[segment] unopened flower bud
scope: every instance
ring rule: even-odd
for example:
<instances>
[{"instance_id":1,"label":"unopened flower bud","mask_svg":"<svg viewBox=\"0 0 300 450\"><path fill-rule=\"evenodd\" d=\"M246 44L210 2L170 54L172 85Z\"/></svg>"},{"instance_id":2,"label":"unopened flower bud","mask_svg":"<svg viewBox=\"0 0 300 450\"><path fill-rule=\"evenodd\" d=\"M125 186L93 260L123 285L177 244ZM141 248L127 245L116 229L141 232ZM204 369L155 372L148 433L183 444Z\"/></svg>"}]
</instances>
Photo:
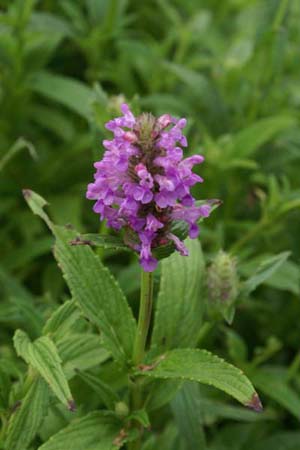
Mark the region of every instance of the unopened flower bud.
<instances>
[{"instance_id":1,"label":"unopened flower bud","mask_svg":"<svg viewBox=\"0 0 300 450\"><path fill-rule=\"evenodd\" d=\"M132 143L136 143L138 139L135 133L131 131L128 131L124 133L124 139L129 142Z\"/></svg>"},{"instance_id":2,"label":"unopened flower bud","mask_svg":"<svg viewBox=\"0 0 300 450\"><path fill-rule=\"evenodd\" d=\"M157 126L160 128L158 129L163 129L170 125L172 122L171 116L169 114L165 114L161 116L157 119Z\"/></svg>"},{"instance_id":3,"label":"unopened flower bud","mask_svg":"<svg viewBox=\"0 0 300 450\"><path fill-rule=\"evenodd\" d=\"M116 415L120 418L124 418L124 417L128 416L129 412L129 410L128 405L124 402L120 401L122 402L117 402L115 405L115 411Z\"/></svg>"},{"instance_id":4,"label":"unopened flower bud","mask_svg":"<svg viewBox=\"0 0 300 450\"><path fill-rule=\"evenodd\" d=\"M207 276L208 298L210 302L223 307L227 307L233 304L237 298L238 294L238 286L239 282L236 267L236 263L235 259L223 251L220 251L216 256L208 269Z\"/></svg>"}]
</instances>

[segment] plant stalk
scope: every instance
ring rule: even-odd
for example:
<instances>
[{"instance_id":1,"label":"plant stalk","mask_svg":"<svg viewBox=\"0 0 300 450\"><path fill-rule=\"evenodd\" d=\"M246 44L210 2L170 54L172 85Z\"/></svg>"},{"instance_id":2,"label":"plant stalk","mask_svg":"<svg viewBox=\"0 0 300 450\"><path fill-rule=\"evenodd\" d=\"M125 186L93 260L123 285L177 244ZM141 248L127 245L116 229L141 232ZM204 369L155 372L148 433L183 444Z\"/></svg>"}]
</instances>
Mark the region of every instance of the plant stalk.
<instances>
[{"instance_id":1,"label":"plant stalk","mask_svg":"<svg viewBox=\"0 0 300 450\"><path fill-rule=\"evenodd\" d=\"M153 295L153 273L141 271L141 279L140 302L138 323L133 353L133 358L132 358L134 366L141 364L144 358L146 344L151 318ZM131 386L131 410L137 410L143 406L143 402L141 388L139 380L134 380ZM141 446L141 432L138 438L129 444L129 450L140 450Z\"/></svg>"},{"instance_id":2,"label":"plant stalk","mask_svg":"<svg viewBox=\"0 0 300 450\"><path fill-rule=\"evenodd\" d=\"M136 337L134 345L133 358L133 364L136 366L140 364L144 358L146 342L148 334L150 324L152 308L153 290L153 272L147 272L141 271L141 280L140 303L139 314L137 330Z\"/></svg>"}]
</instances>

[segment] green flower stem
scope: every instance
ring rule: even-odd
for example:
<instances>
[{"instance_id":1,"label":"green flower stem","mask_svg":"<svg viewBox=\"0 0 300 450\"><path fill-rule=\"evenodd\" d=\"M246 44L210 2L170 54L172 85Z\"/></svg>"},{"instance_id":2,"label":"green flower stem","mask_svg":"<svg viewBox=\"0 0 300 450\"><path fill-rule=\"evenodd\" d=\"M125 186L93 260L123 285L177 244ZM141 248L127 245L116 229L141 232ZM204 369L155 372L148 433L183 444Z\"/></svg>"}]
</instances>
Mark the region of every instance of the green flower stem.
<instances>
[{"instance_id":1,"label":"green flower stem","mask_svg":"<svg viewBox=\"0 0 300 450\"><path fill-rule=\"evenodd\" d=\"M139 312L138 324L133 354L133 364L136 366L140 364L144 358L145 348L148 333L150 324L152 308L153 290L153 272L146 272L142 271L141 276L140 307Z\"/></svg>"},{"instance_id":2,"label":"green flower stem","mask_svg":"<svg viewBox=\"0 0 300 450\"><path fill-rule=\"evenodd\" d=\"M153 273L141 271L141 280L140 303L138 323L133 353L133 363L135 367L141 364L144 358L147 338L150 324L152 308L153 294ZM131 399L131 410L139 410L143 405L143 401L140 383L141 380L138 379L133 381L130 389ZM137 439L129 444L129 450L139 450L141 447L141 431Z\"/></svg>"}]
</instances>

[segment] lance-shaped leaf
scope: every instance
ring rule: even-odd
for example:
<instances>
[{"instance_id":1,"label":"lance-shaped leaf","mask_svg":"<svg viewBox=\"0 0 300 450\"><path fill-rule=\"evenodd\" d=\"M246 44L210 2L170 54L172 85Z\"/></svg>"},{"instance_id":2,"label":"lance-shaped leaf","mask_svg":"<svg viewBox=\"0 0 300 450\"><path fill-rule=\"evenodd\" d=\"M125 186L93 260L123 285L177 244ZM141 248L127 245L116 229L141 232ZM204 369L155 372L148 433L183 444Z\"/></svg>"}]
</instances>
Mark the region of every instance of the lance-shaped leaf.
<instances>
[{"instance_id":1,"label":"lance-shaped leaf","mask_svg":"<svg viewBox=\"0 0 300 450\"><path fill-rule=\"evenodd\" d=\"M78 371L77 374L86 384L90 386L93 391L97 394L97 398L101 400L106 406L109 410L114 410L116 403L120 401L119 396L113 391L109 385L105 383L97 376L91 374L87 372Z\"/></svg>"},{"instance_id":2,"label":"lance-shaped leaf","mask_svg":"<svg viewBox=\"0 0 300 450\"><path fill-rule=\"evenodd\" d=\"M10 417L8 427L5 444L5 450L22 450L26 449L38 431L41 424L47 412L49 399L49 389L46 383L41 377L37 376L28 391L24 398L12 413Z\"/></svg>"},{"instance_id":3,"label":"lance-shaped leaf","mask_svg":"<svg viewBox=\"0 0 300 450\"><path fill-rule=\"evenodd\" d=\"M48 334L53 335L55 339L57 339L64 336L66 332L68 332L81 316L81 313L79 309L74 300L68 300L55 310L49 318L44 326L43 330L43 334Z\"/></svg>"},{"instance_id":4,"label":"lance-shaped leaf","mask_svg":"<svg viewBox=\"0 0 300 450\"><path fill-rule=\"evenodd\" d=\"M249 295L253 291L261 284L263 283L275 273L286 261L290 255L290 252L286 251L274 256L268 258L261 263L260 263L255 272L244 284L242 291L243 295Z\"/></svg>"},{"instance_id":5,"label":"lance-shaped leaf","mask_svg":"<svg viewBox=\"0 0 300 450\"><path fill-rule=\"evenodd\" d=\"M285 378L283 373L276 373L276 370L270 370L266 368L263 368L256 371L253 376L253 382L256 387L269 397L278 403L284 408L292 414L299 420L300 416L300 401L298 392L293 389L288 383Z\"/></svg>"},{"instance_id":6,"label":"lance-shaped leaf","mask_svg":"<svg viewBox=\"0 0 300 450\"><path fill-rule=\"evenodd\" d=\"M56 238L55 255L62 270L73 297L79 305L84 315L101 330L105 347L110 351L115 359L123 363L130 359L135 335L136 325L132 312L120 287L89 246L73 246L69 244L79 235L75 231L62 227L53 225L43 209L46 203L40 196L27 189L24 193L25 198L32 210L46 221Z\"/></svg>"},{"instance_id":7,"label":"lance-shaped leaf","mask_svg":"<svg viewBox=\"0 0 300 450\"><path fill-rule=\"evenodd\" d=\"M185 382L173 400L172 399L171 405L172 411L183 440L186 444L185 448L192 449L197 449L206 450L206 443L204 431L202 425L204 411L201 410L198 391L199 385L191 382Z\"/></svg>"},{"instance_id":8,"label":"lance-shaped leaf","mask_svg":"<svg viewBox=\"0 0 300 450\"><path fill-rule=\"evenodd\" d=\"M53 392L61 402L67 406L70 410L74 410L74 404L67 380L62 368L61 360L56 347L49 337L43 336L32 343L24 332L20 330L17 330L14 337L14 344L17 354L23 358L28 364L35 368L49 385Z\"/></svg>"},{"instance_id":9,"label":"lance-shaped leaf","mask_svg":"<svg viewBox=\"0 0 300 450\"><path fill-rule=\"evenodd\" d=\"M96 366L107 360L110 356L106 349L103 348L99 335L84 333L85 334L73 333L69 334L57 342L57 347L63 362L64 371L68 379L72 378L78 369L83 371Z\"/></svg>"},{"instance_id":10,"label":"lance-shaped leaf","mask_svg":"<svg viewBox=\"0 0 300 450\"><path fill-rule=\"evenodd\" d=\"M260 412L262 407L258 396L251 383L241 370L226 362L217 356L205 350L193 349L175 349L159 357L152 365L140 366L136 374L143 375L148 377L168 379L180 379L194 381L213 386L227 393L246 406Z\"/></svg>"},{"instance_id":11,"label":"lance-shaped leaf","mask_svg":"<svg viewBox=\"0 0 300 450\"><path fill-rule=\"evenodd\" d=\"M157 302L152 343L152 348L165 350L177 347L188 347L196 344L202 318L204 300L201 296L204 267L203 257L199 241L195 240L187 240L186 244L189 251L189 256L183 258L180 254L175 253L167 259L162 262L161 280L159 293Z\"/></svg>"},{"instance_id":12,"label":"lance-shaped leaf","mask_svg":"<svg viewBox=\"0 0 300 450\"><path fill-rule=\"evenodd\" d=\"M126 434L121 432L121 426L119 421L111 415L107 415L102 412L97 411L89 414L82 418L76 419L70 423L70 425L63 429L53 436L38 449L40 450L115 450L122 447L123 443L126 442Z\"/></svg>"}]
</instances>

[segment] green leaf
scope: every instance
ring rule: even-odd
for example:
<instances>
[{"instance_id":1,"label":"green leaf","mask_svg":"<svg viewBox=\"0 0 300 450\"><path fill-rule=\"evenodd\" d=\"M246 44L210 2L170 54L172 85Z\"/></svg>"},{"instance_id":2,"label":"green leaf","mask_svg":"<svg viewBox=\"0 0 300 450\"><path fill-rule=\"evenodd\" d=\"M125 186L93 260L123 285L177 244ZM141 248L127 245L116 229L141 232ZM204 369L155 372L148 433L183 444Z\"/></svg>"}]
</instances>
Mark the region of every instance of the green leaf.
<instances>
[{"instance_id":1,"label":"green leaf","mask_svg":"<svg viewBox=\"0 0 300 450\"><path fill-rule=\"evenodd\" d=\"M77 371L77 375L88 385L92 388L93 391L97 394L97 398L102 401L106 406L109 410L114 410L116 403L120 401L120 399L117 394L113 391L109 385L105 383L98 377L87 372Z\"/></svg>"},{"instance_id":2,"label":"green leaf","mask_svg":"<svg viewBox=\"0 0 300 450\"><path fill-rule=\"evenodd\" d=\"M103 248L116 250L127 251L132 251L123 241L123 240L116 236L105 235L95 234L82 234L77 236L72 242L72 245L84 245L95 246Z\"/></svg>"},{"instance_id":3,"label":"green leaf","mask_svg":"<svg viewBox=\"0 0 300 450\"><path fill-rule=\"evenodd\" d=\"M48 334L53 335L54 339L58 339L64 336L66 332L70 330L71 328L77 321L81 315L81 313L74 300L69 300L62 304L50 317L45 324L43 330L43 334Z\"/></svg>"},{"instance_id":4,"label":"green leaf","mask_svg":"<svg viewBox=\"0 0 300 450\"><path fill-rule=\"evenodd\" d=\"M74 402L64 373L61 364L61 360L55 345L48 336L43 336L32 343L24 332L20 330L17 330L14 336L14 344L17 354L23 358L28 364L35 368L49 385L53 392L61 402L71 410L74 408Z\"/></svg>"},{"instance_id":5,"label":"green leaf","mask_svg":"<svg viewBox=\"0 0 300 450\"><path fill-rule=\"evenodd\" d=\"M103 265L99 259L88 246L71 246L70 243L74 238L76 234L74 231L61 227L53 227L56 238L55 251L55 255L63 272L70 289L73 297L78 303L84 315L88 317L91 322L98 326L102 333L104 346L110 351L115 359L123 363L131 358L136 325L134 318L123 293L113 277L108 270Z\"/></svg>"},{"instance_id":6,"label":"green leaf","mask_svg":"<svg viewBox=\"0 0 300 450\"><path fill-rule=\"evenodd\" d=\"M94 253L89 246L73 246L69 243L75 239L78 233L64 227L54 226L42 208L46 205L46 201L32 191L26 190L25 198L32 210L46 221L56 238L55 251L55 256L64 275L73 297L79 305L84 315L101 330L104 345L112 354L114 358L123 364L131 358L136 328L136 324L131 310L122 291L108 270Z\"/></svg>"},{"instance_id":7,"label":"green leaf","mask_svg":"<svg viewBox=\"0 0 300 450\"><path fill-rule=\"evenodd\" d=\"M162 380L160 379L152 380L146 402L147 410L150 411L158 409L170 402L174 397L182 384L182 381L176 381L172 379L166 379Z\"/></svg>"},{"instance_id":8,"label":"green leaf","mask_svg":"<svg viewBox=\"0 0 300 450\"><path fill-rule=\"evenodd\" d=\"M282 290L286 290L296 295L300 295L300 270L299 266L291 261L285 261L278 270L266 280L266 284L274 288Z\"/></svg>"},{"instance_id":9,"label":"green leaf","mask_svg":"<svg viewBox=\"0 0 300 450\"><path fill-rule=\"evenodd\" d=\"M199 395L198 390L198 385L194 383L184 383L182 387L177 394L171 403L172 411L175 417L175 419L181 435L186 444L186 449L197 449L206 450L206 443L204 431L201 425L203 412L201 408L201 405L198 400Z\"/></svg>"},{"instance_id":10,"label":"green leaf","mask_svg":"<svg viewBox=\"0 0 300 450\"><path fill-rule=\"evenodd\" d=\"M113 450L122 447L123 443L127 439L121 439L117 441L120 430L120 424L113 416L104 414L106 413L96 411L91 413L80 419L76 419L70 423L70 425L63 429L53 436L45 443L39 447L39 450ZM115 441L117 445L113 445Z\"/></svg>"},{"instance_id":11,"label":"green leaf","mask_svg":"<svg viewBox=\"0 0 300 450\"><path fill-rule=\"evenodd\" d=\"M259 398L252 385L248 379L241 370L233 366L217 356L205 350L193 349L175 349L161 356L154 362L152 366L146 366L135 373L149 377L168 379L178 379L194 381L213 386L227 393L246 406L258 411L262 409Z\"/></svg>"},{"instance_id":12,"label":"green leaf","mask_svg":"<svg viewBox=\"0 0 300 450\"><path fill-rule=\"evenodd\" d=\"M273 433L273 435L261 440L257 441L255 445L255 450L298 450L300 447L300 431L282 431L280 432ZM248 447L244 450L252 450L252 448Z\"/></svg>"},{"instance_id":13,"label":"green leaf","mask_svg":"<svg viewBox=\"0 0 300 450\"><path fill-rule=\"evenodd\" d=\"M266 369L259 369L252 377L253 382L256 387L269 397L274 400L293 415L299 420L300 416L300 401L299 394L291 387L287 383L281 373L277 373L274 371Z\"/></svg>"},{"instance_id":14,"label":"green leaf","mask_svg":"<svg viewBox=\"0 0 300 450\"><path fill-rule=\"evenodd\" d=\"M56 75L46 71L42 71L35 74L30 81L29 85L32 90L51 100L55 101L65 106L88 120L91 116L91 104L94 99L94 94L93 90L78 80L59 75Z\"/></svg>"},{"instance_id":15,"label":"green leaf","mask_svg":"<svg viewBox=\"0 0 300 450\"><path fill-rule=\"evenodd\" d=\"M255 272L244 284L242 290L242 295L249 295L253 291L261 284L270 278L281 266L288 258L290 256L290 252L286 251L288 252L283 252L279 254L268 258L261 263L259 265Z\"/></svg>"},{"instance_id":16,"label":"green leaf","mask_svg":"<svg viewBox=\"0 0 300 450\"><path fill-rule=\"evenodd\" d=\"M198 333L201 325L204 303L204 299L201 298L204 268L204 262L200 244L198 240L189 240L185 242L190 253L188 257L183 257L177 253L162 261L161 278L160 289L157 302L153 334L152 339L152 348L157 349L169 349L177 347L184 347L193 346L197 343Z\"/></svg>"},{"instance_id":17,"label":"green leaf","mask_svg":"<svg viewBox=\"0 0 300 450\"><path fill-rule=\"evenodd\" d=\"M63 362L64 373L68 379L73 377L77 369L82 370L83 371L96 366L107 360L110 355L107 350L103 348L101 339L98 335L88 334L89 333L79 334L72 333L67 335L57 342L57 348Z\"/></svg>"},{"instance_id":18,"label":"green leaf","mask_svg":"<svg viewBox=\"0 0 300 450\"><path fill-rule=\"evenodd\" d=\"M283 131L296 125L297 122L295 117L286 115L280 115L278 116L270 117L262 119L253 124L252 124L245 129L234 135L231 143L227 145L224 149L229 159L236 157L243 159L251 157L258 148L270 140Z\"/></svg>"},{"instance_id":19,"label":"green leaf","mask_svg":"<svg viewBox=\"0 0 300 450\"><path fill-rule=\"evenodd\" d=\"M9 421L5 445L5 450L22 450L26 449L38 431L43 420L47 412L49 400L49 388L43 379L39 377L36 377L24 398L21 402L21 404L12 414Z\"/></svg>"},{"instance_id":20,"label":"green leaf","mask_svg":"<svg viewBox=\"0 0 300 450\"><path fill-rule=\"evenodd\" d=\"M129 420L133 420L137 422L143 426L145 428L151 427L149 426L151 425L150 422L149 417L145 409L141 409L141 410L134 411L129 415L127 419Z\"/></svg>"}]
</instances>

